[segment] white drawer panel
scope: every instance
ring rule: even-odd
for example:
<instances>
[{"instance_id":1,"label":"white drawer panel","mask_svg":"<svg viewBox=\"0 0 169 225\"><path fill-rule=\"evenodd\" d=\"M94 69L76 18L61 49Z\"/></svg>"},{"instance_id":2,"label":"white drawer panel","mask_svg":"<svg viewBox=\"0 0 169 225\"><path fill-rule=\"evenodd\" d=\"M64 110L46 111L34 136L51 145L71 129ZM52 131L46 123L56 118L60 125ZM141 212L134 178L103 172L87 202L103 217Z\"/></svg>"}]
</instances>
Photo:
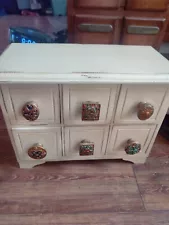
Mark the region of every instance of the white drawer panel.
<instances>
[{"instance_id":1,"label":"white drawer panel","mask_svg":"<svg viewBox=\"0 0 169 225\"><path fill-rule=\"evenodd\" d=\"M43 127L39 128L31 128L33 129L26 128L14 129L12 130L15 141L16 146L18 150L18 154L20 159L25 160L36 160L38 159L33 159L28 156L28 150L32 147L37 144L41 144L46 151L47 153L46 157L42 160L54 160L61 156L62 155L61 146L61 128L46 128Z\"/></svg>"},{"instance_id":2,"label":"white drawer panel","mask_svg":"<svg viewBox=\"0 0 169 225\"><path fill-rule=\"evenodd\" d=\"M138 124L143 124L158 123L158 122L160 118L160 114L162 111L162 115L164 113L164 109L161 108L167 103L164 103L164 102L167 91L167 87L164 85L148 85L144 84L146 85L122 85L122 87L119 99L116 113L115 120L116 123L131 124L133 123ZM152 116L149 119L145 120L140 120L137 115L138 109L138 104L141 102L146 102L151 104L154 108L154 112Z\"/></svg>"},{"instance_id":3,"label":"white drawer panel","mask_svg":"<svg viewBox=\"0 0 169 225\"><path fill-rule=\"evenodd\" d=\"M59 94L59 90L58 85L32 85L34 84L27 85L21 84L23 85L3 85L2 88L4 99L9 116L12 124L44 124L56 122L54 123L60 123L60 111ZM28 102L32 102L32 101L36 103L38 107L39 111L39 116L37 120L33 121L29 121L24 118L22 114L22 109L24 105Z\"/></svg>"},{"instance_id":4,"label":"white drawer panel","mask_svg":"<svg viewBox=\"0 0 169 225\"><path fill-rule=\"evenodd\" d=\"M118 85L94 85L88 84L90 85L63 85L63 101L64 123L67 124L77 124L81 125L96 124L100 124L109 123L113 117L114 111L116 107L116 103L118 92ZM95 121L82 121L82 103L87 102L87 101L94 102L98 102L101 106L100 111L100 115L99 120Z\"/></svg>"},{"instance_id":5,"label":"white drawer panel","mask_svg":"<svg viewBox=\"0 0 169 225\"><path fill-rule=\"evenodd\" d=\"M94 155L92 156L100 156L105 154L106 144L107 144L108 132L109 128L107 127L66 127L65 130L65 155L68 156L79 156L79 159L86 156L80 156L79 153L80 148L80 144L83 140L87 140L90 142L94 143Z\"/></svg>"},{"instance_id":6,"label":"white drawer panel","mask_svg":"<svg viewBox=\"0 0 169 225\"><path fill-rule=\"evenodd\" d=\"M146 151L150 142L156 127L155 125L150 125L142 126L138 125L140 126L114 126L110 134L108 146L106 153L107 154L113 154L117 156L119 155L120 156L127 155L132 157L134 157L138 155L139 158L139 154L146 153ZM127 141L131 139L140 144L141 144L141 152L134 155L129 155L125 152L125 148L127 144Z\"/></svg>"}]
</instances>

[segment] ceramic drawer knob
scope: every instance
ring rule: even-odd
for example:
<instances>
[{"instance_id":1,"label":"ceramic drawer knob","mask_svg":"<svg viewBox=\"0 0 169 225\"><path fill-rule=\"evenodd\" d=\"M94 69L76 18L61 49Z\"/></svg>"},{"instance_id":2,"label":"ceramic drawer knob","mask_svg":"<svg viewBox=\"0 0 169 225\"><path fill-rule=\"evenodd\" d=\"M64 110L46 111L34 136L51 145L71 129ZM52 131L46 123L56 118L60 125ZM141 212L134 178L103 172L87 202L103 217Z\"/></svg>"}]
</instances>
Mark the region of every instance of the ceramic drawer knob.
<instances>
[{"instance_id":1,"label":"ceramic drawer knob","mask_svg":"<svg viewBox=\"0 0 169 225\"><path fill-rule=\"evenodd\" d=\"M22 110L22 114L25 119L30 121L34 121L38 119L40 113L39 110L38 105L34 102L28 102L23 106Z\"/></svg>"},{"instance_id":2,"label":"ceramic drawer knob","mask_svg":"<svg viewBox=\"0 0 169 225\"><path fill-rule=\"evenodd\" d=\"M125 149L125 151L127 154L132 155L139 153L141 149L141 144L140 143L135 141L131 139L130 138L127 142Z\"/></svg>"},{"instance_id":3,"label":"ceramic drawer knob","mask_svg":"<svg viewBox=\"0 0 169 225\"><path fill-rule=\"evenodd\" d=\"M144 102L140 102L138 105L138 111L137 115L140 120L146 120L150 118L153 114L154 113L154 109L153 105L152 105L149 103Z\"/></svg>"},{"instance_id":4,"label":"ceramic drawer knob","mask_svg":"<svg viewBox=\"0 0 169 225\"><path fill-rule=\"evenodd\" d=\"M28 154L29 156L30 157L34 159L42 159L46 157L47 153L47 151L42 147L44 146L40 144L36 144L28 150Z\"/></svg>"},{"instance_id":5,"label":"ceramic drawer knob","mask_svg":"<svg viewBox=\"0 0 169 225\"><path fill-rule=\"evenodd\" d=\"M100 115L100 111L101 105L97 102L93 102L87 101L89 102L83 102L82 105L82 121L95 121L99 120Z\"/></svg>"},{"instance_id":6,"label":"ceramic drawer knob","mask_svg":"<svg viewBox=\"0 0 169 225\"><path fill-rule=\"evenodd\" d=\"M80 144L80 150L79 154L82 156L93 155L94 153L94 143L92 142L87 141L89 140L83 140Z\"/></svg>"}]
</instances>

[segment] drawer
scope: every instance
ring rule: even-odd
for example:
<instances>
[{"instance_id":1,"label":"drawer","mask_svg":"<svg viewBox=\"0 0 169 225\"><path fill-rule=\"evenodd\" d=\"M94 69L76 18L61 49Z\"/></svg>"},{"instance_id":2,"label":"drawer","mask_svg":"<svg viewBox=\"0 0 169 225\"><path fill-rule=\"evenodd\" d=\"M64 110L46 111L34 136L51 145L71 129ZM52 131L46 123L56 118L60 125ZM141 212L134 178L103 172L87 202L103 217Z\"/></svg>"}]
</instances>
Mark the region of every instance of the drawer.
<instances>
[{"instance_id":1,"label":"drawer","mask_svg":"<svg viewBox=\"0 0 169 225\"><path fill-rule=\"evenodd\" d=\"M90 85L63 85L63 103L64 123L67 124L81 124L85 125L92 124L100 124L109 123L113 117L114 112L116 107L116 103L119 89L118 85L94 85L88 84ZM89 118L85 119L87 120L82 120L83 118L84 111L83 107L87 102L95 103L100 105L100 109L96 109L95 107L91 108L91 112L90 110L86 110L86 114L89 114ZM92 119L90 116L90 111L91 113L93 109L94 110ZM95 113L96 117L94 118Z\"/></svg>"},{"instance_id":2,"label":"drawer","mask_svg":"<svg viewBox=\"0 0 169 225\"><path fill-rule=\"evenodd\" d=\"M140 126L114 126L110 134L108 145L107 149L106 154L113 154L116 156L122 157L126 155L127 156L136 156L144 153L145 154L150 142L155 130L156 126L152 125Z\"/></svg>"},{"instance_id":3,"label":"drawer","mask_svg":"<svg viewBox=\"0 0 169 225\"><path fill-rule=\"evenodd\" d=\"M168 0L128 0L126 3L126 9L131 10L142 10L147 11L145 10L150 11L163 11L167 10L168 2L169 4Z\"/></svg>"},{"instance_id":4,"label":"drawer","mask_svg":"<svg viewBox=\"0 0 169 225\"><path fill-rule=\"evenodd\" d=\"M103 0L105 1L101 0L74 0L75 6L75 7L82 8L89 8L100 9L98 8L103 9L114 9L118 8L122 6L124 6L124 0Z\"/></svg>"},{"instance_id":5,"label":"drawer","mask_svg":"<svg viewBox=\"0 0 169 225\"><path fill-rule=\"evenodd\" d=\"M61 145L61 128L48 128L40 127L38 128L30 128L32 129L26 128L14 129L12 130L15 141L16 146L18 150L18 153L20 160L54 160L58 157L62 156Z\"/></svg>"},{"instance_id":6,"label":"drawer","mask_svg":"<svg viewBox=\"0 0 169 225\"><path fill-rule=\"evenodd\" d=\"M139 124L158 123L159 119L161 118L160 114L165 112L164 111L163 106L166 105L165 98L165 97L167 93L167 87L164 85L148 85L144 84L146 85L122 85L122 86L119 99L115 118L115 123L119 123L130 124L134 123Z\"/></svg>"},{"instance_id":7,"label":"drawer","mask_svg":"<svg viewBox=\"0 0 169 225\"><path fill-rule=\"evenodd\" d=\"M66 127L65 130L65 155L68 156L78 157L78 159L85 157L89 157L100 156L105 154L106 144L107 144L108 132L109 128L107 127ZM90 152L85 152L88 151Z\"/></svg>"},{"instance_id":8,"label":"drawer","mask_svg":"<svg viewBox=\"0 0 169 225\"><path fill-rule=\"evenodd\" d=\"M124 21L124 27L123 31L122 44L127 45L150 45L154 47L158 47L158 43L162 30L164 27L165 18L144 18L130 17L126 17Z\"/></svg>"},{"instance_id":9,"label":"drawer","mask_svg":"<svg viewBox=\"0 0 169 225\"><path fill-rule=\"evenodd\" d=\"M2 90L5 103L11 123L14 124L41 124L56 123L60 123L60 118L59 95L59 90L58 85L23 85L25 84L20 85L16 85L2 85Z\"/></svg>"},{"instance_id":10,"label":"drawer","mask_svg":"<svg viewBox=\"0 0 169 225\"><path fill-rule=\"evenodd\" d=\"M87 17L82 15L77 15L75 16L74 41L75 43L88 44L118 44L120 39L120 35L122 24L122 18L118 17L110 17L108 18L103 16L101 17L88 15Z\"/></svg>"}]
</instances>

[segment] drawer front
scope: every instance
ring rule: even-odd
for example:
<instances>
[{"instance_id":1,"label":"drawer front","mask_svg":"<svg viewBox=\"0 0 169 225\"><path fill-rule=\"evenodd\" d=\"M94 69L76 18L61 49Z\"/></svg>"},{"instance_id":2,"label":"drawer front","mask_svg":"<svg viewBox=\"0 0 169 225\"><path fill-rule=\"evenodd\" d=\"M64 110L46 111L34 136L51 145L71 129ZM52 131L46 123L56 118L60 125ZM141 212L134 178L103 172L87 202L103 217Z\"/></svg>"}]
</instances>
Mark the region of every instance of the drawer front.
<instances>
[{"instance_id":1,"label":"drawer front","mask_svg":"<svg viewBox=\"0 0 169 225\"><path fill-rule=\"evenodd\" d=\"M99 9L97 8L105 9L103 8L110 9L114 9L118 8L122 6L124 6L124 0L103 0L105 1L101 0L75 0L75 7L82 8L92 8Z\"/></svg>"},{"instance_id":2,"label":"drawer front","mask_svg":"<svg viewBox=\"0 0 169 225\"><path fill-rule=\"evenodd\" d=\"M136 157L143 153L145 154L155 130L155 126L149 125L145 126L115 126L112 130L109 138L108 147L106 153L107 154L113 154L120 157L127 156Z\"/></svg>"},{"instance_id":3,"label":"drawer front","mask_svg":"<svg viewBox=\"0 0 169 225\"><path fill-rule=\"evenodd\" d=\"M102 18L91 16L90 18L90 14L88 17L79 15L76 15L75 20L75 29L74 34L75 32L75 40L74 38L75 43L90 44L110 44L115 43L113 44L118 44L120 39L121 26L122 22L122 18L110 18L102 17Z\"/></svg>"},{"instance_id":4,"label":"drawer front","mask_svg":"<svg viewBox=\"0 0 169 225\"><path fill-rule=\"evenodd\" d=\"M154 19L148 18L142 19L134 17L128 17L126 18L125 18L123 34L122 40L122 44L129 45L150 45L154 47L158 47L158 43L160 36L161 33L164 26L165 18L157 19L159 18L152 18Z\"/></svg>"},{"instance_id":5,"label":"drawer front","mask_svg":"<svg viewBox=\"0 0 169 225\"><path fill-rule=\"evenodd\" d=\"M58 85L22 85L3 85L2 88L4 99L9 116L12 124L41 124L56 123L60 123L60 117L59 94L59 90ZM33 118L34 112L32 111L35 111L35 115Z\"/></svg>"},{"instance_id":6,"label":"drawer front","mask_svg":"<svg viewBox=\"0 0 169 225\"><path fill-rule=\"evenodd\" d=\"M80 159L86 156L87 157L92 157L104 155L106 147L108 135L108 127L66 127L65 130L65 155L68 156L78 157L78 159ZM87 148L85 150L84 146L85 147ZM87 150L87 152L84 151Z\"/></svg>"},{"instance_id":7,"label":"drawer front","mask_svg":"<svg viewBox=\"0 0 169 225\"><path fill-rule=\"evenodd\" d=\"M13 129L13 134L15 141L16 146L18 150L18 154L20 159L27 160L51 160L58 159L56 158L62 156L61 145L61 129L59 128L46 128L40 127L42 128L29 129L25 128L21 129Z\"/></svg>"},{"instance_id":8,"label":"drawer front","mask_svg":"<svg viewBox=\"0 0 169 225\"><path fill-rule=\"evenodd\" d=\"M64 123L67 124L81 124L85 125L92 124L100 124L109 123L113 117L114 111L116 107L116 103L118 94L119 87L116 85L92 85L88 84L90 85L63 85L63 103ZM83 116L85 112L89 112L84 110L85 104L89 102L94 103L96 106L99 105L99 109L95 108L96 115L94 120L93 121L90 117L90 110L89 113L89 119L84 120Z\"/></svg>"},{"instance_id":9,"label":"drawer front","mask_svg":"<svg viewBox=\"0 0 169 225\"><path fill-rule=\"evenodd\" d=\"M131 10L142 10L146 11L144 10L151 11L163 11L167 10L168 2L168 0L128 0L126 4L126 9Z\"/></svg>"},{"instance_id":10,"label":"drawer front","mask_svg":"<svg viewBox=\"0 0 169 225\"><path fill-rule=\"evenodd\" d=\"M163 113L164 109L163 108L164 103L166 106L166 102L164 102L166 94L167 94L167 90L166 86L162 85L123 85L121 91L119 99L115 118L115 122L120 124L121 123L130 124L134 123L139 124L143 124L158 123L159 119L161 118L160 113Z\"/></svg>"}]
</instances>

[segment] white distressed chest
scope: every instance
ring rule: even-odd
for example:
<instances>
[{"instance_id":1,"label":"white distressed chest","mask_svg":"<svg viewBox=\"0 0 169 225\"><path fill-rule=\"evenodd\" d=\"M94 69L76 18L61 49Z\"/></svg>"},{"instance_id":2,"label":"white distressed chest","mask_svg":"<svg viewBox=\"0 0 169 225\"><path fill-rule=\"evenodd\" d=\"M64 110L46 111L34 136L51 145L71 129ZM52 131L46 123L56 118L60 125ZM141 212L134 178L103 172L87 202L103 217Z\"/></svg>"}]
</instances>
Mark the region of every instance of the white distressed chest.
<instances>
[{"instance_id":1,"label":"white distressed chest","mask_svg":"<svg viewBox=\"0 0 169 225\"><path fill-rule=\"evenodd\" d=\"M3 54L0 58L0 76L1 90L0 101L7 127L18 162L21 168L29 168L50 161L77 160L108 159L121 159L137 163L144 163L149 154L161 124L169 106L169 96L168 92L169 84L169 62L151 47L130 46L80 45L39 44L33 45L12 44Z\"/></svg>"}]
</instances>

